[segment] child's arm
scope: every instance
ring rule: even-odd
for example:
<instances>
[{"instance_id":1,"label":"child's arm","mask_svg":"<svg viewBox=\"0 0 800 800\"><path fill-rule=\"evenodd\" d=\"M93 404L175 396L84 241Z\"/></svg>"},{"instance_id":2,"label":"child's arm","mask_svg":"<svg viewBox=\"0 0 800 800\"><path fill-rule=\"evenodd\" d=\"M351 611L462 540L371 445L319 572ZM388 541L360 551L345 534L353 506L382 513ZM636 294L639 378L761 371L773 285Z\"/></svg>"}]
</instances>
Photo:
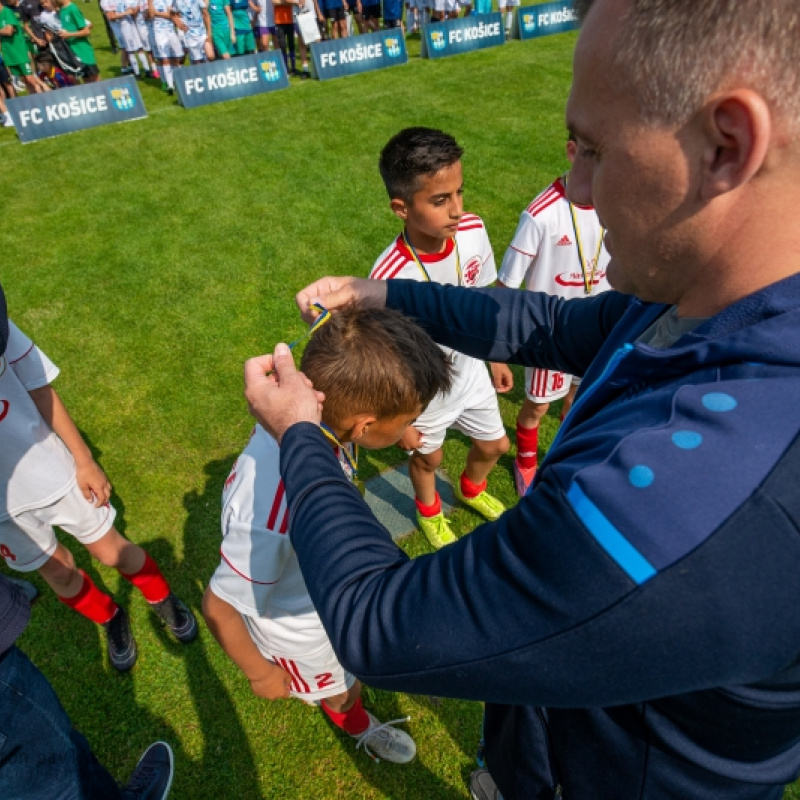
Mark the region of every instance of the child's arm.
<instances>
[{"instance_id":1,"label":"child's arm","mask_svg":"<svg viewBox=\"0 0 800 800\"><path fill-rule=\"evenodd\" d=\"M232 44L236 44L236 38L235 27L232 14L232 11L229 5L224 5L225 12L229 22L229 26L231 35L231 40Z\"/></svg>"},{"instance_id":2,"label":"child's arm","mask_svg":"<svg viewBox=\"0 0 800 800\"><path fill-rule=\"evenodd\" d=\"M261 12L261 7L258 3L253 0L249 0L249 7L253 12L257 14Z\"/></svg>"},{"instance_id":3,"label":"child's arm","mask_svg":"<svg viewBox=\"0 0 800 800\"><path fill-rule=\"evenodd\" d=\"M224 651L236 664L248 679L254 694L270 700L288 697L292 678L285 670L264 658L250 636L243 618L235 608L220 598L208 587L205 592L202 604L202 612L209 629Z\"/></svg>"},{"instance_id":4,"label":"child's arm","mask_svg":"<svg viewBox=\"0 0 800 800\"><path fill-rule=\"evenodd\" d=\"M29 393L41 416L64 443L72 455L76 466L77 483L85 498L99 507L108 501L111 493L111 485L103 471L94 460L89 449L56 391L49 385L29 391Z\"/></svg>"}]
</instances>

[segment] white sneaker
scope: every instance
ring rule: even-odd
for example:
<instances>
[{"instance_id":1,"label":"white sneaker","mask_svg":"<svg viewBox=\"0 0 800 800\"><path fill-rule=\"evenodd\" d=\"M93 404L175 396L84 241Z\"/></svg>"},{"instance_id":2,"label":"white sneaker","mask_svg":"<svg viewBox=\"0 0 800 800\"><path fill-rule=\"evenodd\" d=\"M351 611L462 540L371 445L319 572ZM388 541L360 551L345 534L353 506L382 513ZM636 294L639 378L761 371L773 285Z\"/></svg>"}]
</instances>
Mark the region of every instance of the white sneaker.
<instances>
[{"instance_id":1,"label":"white sneaker","mask_svg":"<svg viewBox=\"0 0 800 800\"><path fill-rule=\"evenodd\" d=\"M371 724L363 733L352 736L357 740L356 749L363 746L366 753L372 758L377 761L383 760L395 763L408 763L416 756L416 746L412 738L406 733L393 727L395 724L409 721L410 717L396 719L382 723L371 713L367 712Z\"/></svg>"},{"instance_id":2,"label":"white sneaker","mask_svg":"<svg viewBox=\"0 0 800 800\"><path fill-rule=\"evenodd\" d=\"M3 120L3 127L14 127L14 124L10 115L6 114Z\"/></svg>"}]
</instances>

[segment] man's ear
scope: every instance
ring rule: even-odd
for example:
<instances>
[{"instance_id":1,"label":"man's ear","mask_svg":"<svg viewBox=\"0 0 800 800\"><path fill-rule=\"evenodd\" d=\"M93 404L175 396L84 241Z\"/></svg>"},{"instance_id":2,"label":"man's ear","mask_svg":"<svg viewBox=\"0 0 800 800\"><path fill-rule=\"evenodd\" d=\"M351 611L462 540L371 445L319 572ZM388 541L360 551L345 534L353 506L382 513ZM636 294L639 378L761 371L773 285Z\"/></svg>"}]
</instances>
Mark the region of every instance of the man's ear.
<instances>
[{"instance_id":1,"label":"man's ear","mask_svg":"<svg viewBox=\"0 0 800 800\"><path fill-rule=\"evenodd\" d=\"M704 110L704 130L707 140L703 158L703 172L701 195L704 200L709 200L744 185L758 173L765 161L769 150L772 133L772 120L769 106L761 95L751 89L737 89L722 93L708 104Z\"/></svg>"},{"instance_id":2,"label":"man's ear","mask_svg":"<svg viewBox=\"0 0 800 800\"><path fill-rule=\"evenodd\" d=\"M398 198L390 200L390 208L397 217L404 221L407 219L408 211L407 205L405 201Z\"/></svg>"}]
</instances>

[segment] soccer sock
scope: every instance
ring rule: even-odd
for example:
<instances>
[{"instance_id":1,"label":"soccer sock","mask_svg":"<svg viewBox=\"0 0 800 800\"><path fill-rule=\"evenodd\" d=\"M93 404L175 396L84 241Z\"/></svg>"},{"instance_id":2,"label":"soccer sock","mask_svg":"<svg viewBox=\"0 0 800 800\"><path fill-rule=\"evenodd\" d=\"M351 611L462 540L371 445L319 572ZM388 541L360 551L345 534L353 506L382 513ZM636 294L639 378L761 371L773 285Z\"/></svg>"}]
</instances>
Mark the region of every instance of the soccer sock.
<instances>
[{"instance_id":1,"label":"soccer sock","mask_svg":"<svg viewBox=\"0 0 800 800\"><path fill-rule=\"evenodd\" d=\"M146 72L150 70L150 65L146 53L140 52L138 55L143 68Z\"/></svg>"},{"instance_id":2,"label":"soccer sock","mask_svg":"<svg viewBox=\"0 0 800 800\"><path fill-rule=\"evenodd\" d=\"M292 72L294 72L296 68L296 54L294 50L290 51L291 68Z\"/></svg>"},{"instance_id":3,"label":"soccer sock","mask_svg":"<svg viewBox=\"0 0 800 800\"><path fill-rule=\"evenodd\" d=\"M170 592L170 588L155 561L146 552L144 566L136 573L131 576L120 571L120 575L139 589L149 603L157 603L166 599Z\"/></svg>"},{"instance_id":4,"label":"soccer sock","mask_svg":"<svg viewBox=\"0 0 800 800\"><path fill-rule=\"evenodd\" d=\"M529 428L521 426L518 422L516 429L516 435L517 451L516 460L520 467L527 469L536 467L538 460L538 437L539 427Z\"/></svg>"},{"instance_id":5,"label":"soccer sock","mask_svg":"<svg viewBox=\"0 0 800 800\"><path fill-rule=\"evenodd\" d=\"M429 506L423 504L420 500L415 497L415 505L421 516L426 517L430 517L438 515L442 511L440 494L436 492L435 500L433 504Z\"/></svg>"},{"instance_id":6,"label":"soccer sock","mask_svg":"<svg viewBox=\"0 0 800 800\"><path fill-rule=\"evenodd\" d=\"M487 489L487 480L485 480L480 484L473 483L467 476L465 471L461 473L460 480L460 486L462 495L466 498L474 498Z\"/></svg>"},{"instance_id":7,"label":"soccer sock","mask_svg":"<svg viewBox=\"0 0 800 800\"><path fill-rule=\"evenodd\" d=\"M139 64L136 58L136 53L129 53L128 55L129 63L133 72L136 76L140 76L140 71Z\"/></svg>"},{"instance_id":8,"label":"soccer sock","mask_svg":"<svg viewBox=\"0 0 800 800\"><path fill-rule=\"evenodd\" d=\"M348 711L342 712L338 712L333 710L326 705L324 698L321 702L321 706L323 710L332 722L338 727L352 736L356 736L365 732L370 724L370 719L362 704L360 696Z\"/></svg>"},{"instance_id":9,"label":"soccer sock","mask_svg":"<svg viewBox=\"0 0 800 800\"><path fill-rule=\"evenodd\" d=\"M98 589L91 579L83 570L79 570L83 580L81 588L75 596L69 598L59 597L60 601L85 617L98 624L103 624L109 621L117 611L118 607L113 598Z\"/></svg>"},{"instance_id":10,"label":"soccer sock","mask_svg":"<svg viewBox=\"0 0 800 800\"><path fill-rule=\"evenodd\" d=\"M513 13L510 9L508 12L507 10L506 23L506 30L509 32L512 26L513 17Z\"/></svg>"},{"instance_id":11,"label":"soccer sock","mask_svg":"<svg viewBox=\"0 0 800 800\"><path fill-rule=\"evenodd\" d=\"M164 80L169 88L174 88L174 83L173 79L172 66L168 64L166 65L162 65L161 71L163 80Z\"/></svg>"}]
</instances>

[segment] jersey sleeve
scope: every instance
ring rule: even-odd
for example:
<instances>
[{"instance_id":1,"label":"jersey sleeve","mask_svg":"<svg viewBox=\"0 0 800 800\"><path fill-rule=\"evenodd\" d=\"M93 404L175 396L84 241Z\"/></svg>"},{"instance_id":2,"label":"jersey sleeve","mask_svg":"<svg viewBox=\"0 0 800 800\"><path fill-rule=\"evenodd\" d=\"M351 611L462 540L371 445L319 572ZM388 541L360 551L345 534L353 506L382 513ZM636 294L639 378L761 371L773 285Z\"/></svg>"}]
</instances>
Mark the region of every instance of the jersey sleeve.
<instances>
[{"instance_id":1,"label":"jersey sleeve","mask_svg":"<svg viewBox=\"0 0 800 800\"><path fill-rule=\"evenodd\" d=\"M59 370L55 365L14 323L9 320L9 340L6 353L7 362L24 388L29 392L49 384L59 375Z\"/></svg>"},{"instance_id":2,"label":"jersey sleeve","mask_svg":"<svg viewBox=\"0 0 800 800\"><path fill-rule=\"evenodd\" d=\"M482 261L482 265L476 286L480 287L487 287L492 285L497 279L497 273L495 260L493 250L487 232L484 227L483 243L481 257Z\"/></svg>"},{"instance_id":3,"label":"jersey sleeve","mask_svg":"<svg viewBox=\"0 0 800 800\"><path fill-rule=\"evenodd\" d=\"M525 280L530 269L534 267L544 235L543 227L525 210L521 216L513 238L503 258L498 278L504 285L513 288L518 288Z\"/></svg>"}]
</instances>

